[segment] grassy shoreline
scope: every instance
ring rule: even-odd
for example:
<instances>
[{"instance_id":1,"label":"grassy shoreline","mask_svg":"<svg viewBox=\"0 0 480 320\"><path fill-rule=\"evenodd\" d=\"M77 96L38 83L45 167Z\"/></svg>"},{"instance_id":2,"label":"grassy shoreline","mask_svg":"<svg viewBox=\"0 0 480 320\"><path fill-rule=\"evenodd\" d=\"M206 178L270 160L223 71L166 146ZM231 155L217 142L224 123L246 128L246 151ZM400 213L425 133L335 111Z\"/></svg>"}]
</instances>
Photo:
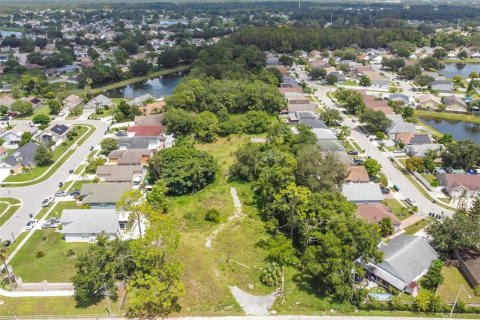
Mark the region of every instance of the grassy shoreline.
<instances>
[{"instance_id":1,"label":"grassy shoreline","mask_svg":"<svg viewBox=\"0 0 480 320\"><path fill-rule=\"evenodd\" d=\"M415 113L417 117L423 117L440 119L456 121L461 121L473 123L480 124L480 116L476 116L467 114L461 114L445 112L428 111L424 110L416 110Z\"/></svg>"},{"instance_id":2,"label":"grassy shoreline","mask_svg":"<svg viewBox=\"0 0 480 320\"><path fill-rule=\"evenodd\" d=\"M116 89L127 85L143 81L177 72L187 70L192 66L190 65L182 65L173 68L167 69L162 70L150 73L146 75L138 77L134 77L129 79L94 88L92 90L92 95L96 95L101 93L105 91ZM72 94L78 94L83 92L83 89L76 89L71 91Z\"/></svg>"}]
</instances>

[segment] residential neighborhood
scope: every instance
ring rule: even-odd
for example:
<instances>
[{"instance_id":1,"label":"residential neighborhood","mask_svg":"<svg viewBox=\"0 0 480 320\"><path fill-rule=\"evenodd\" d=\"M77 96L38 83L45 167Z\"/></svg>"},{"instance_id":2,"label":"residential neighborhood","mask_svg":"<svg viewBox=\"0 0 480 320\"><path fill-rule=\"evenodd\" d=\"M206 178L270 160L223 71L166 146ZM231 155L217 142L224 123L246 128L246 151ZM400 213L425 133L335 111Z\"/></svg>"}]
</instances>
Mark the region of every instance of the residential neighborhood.
<instances>
[{"instance_id":1,"label":"residential neighborhood","mask_svg":"<svg viewBox=\"0 0 480 320\"><path fill-rule=\"evenodd\" d=\"M5 0L0 17L0 256L0 316L7 318L125 318L270 317L274 319L317 317L428 317L477 318L480 313L480 18L480 7L476 3L332 2L171 3L134 1L25 3Z\"/></svg>"}]
</instances>

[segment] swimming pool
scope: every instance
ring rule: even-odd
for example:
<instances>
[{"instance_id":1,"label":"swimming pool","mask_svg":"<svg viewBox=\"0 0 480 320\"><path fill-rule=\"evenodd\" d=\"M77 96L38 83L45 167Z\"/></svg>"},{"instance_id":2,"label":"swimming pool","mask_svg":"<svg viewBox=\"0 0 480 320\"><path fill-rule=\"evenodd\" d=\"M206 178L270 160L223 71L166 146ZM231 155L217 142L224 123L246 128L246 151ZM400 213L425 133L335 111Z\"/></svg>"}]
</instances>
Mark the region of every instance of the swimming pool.
<instances>
[{"instance_id":1,"label":"swimming pool","mask_svg":"<svg viewBox=\"0 0 480 320\"><path fill-rule=\"evenodd\" d=\"M369 294L368 295L378 301L389 301L392 299L392 295L388 293L374 292L369 292Z\"/></svg>"}]
</instances>

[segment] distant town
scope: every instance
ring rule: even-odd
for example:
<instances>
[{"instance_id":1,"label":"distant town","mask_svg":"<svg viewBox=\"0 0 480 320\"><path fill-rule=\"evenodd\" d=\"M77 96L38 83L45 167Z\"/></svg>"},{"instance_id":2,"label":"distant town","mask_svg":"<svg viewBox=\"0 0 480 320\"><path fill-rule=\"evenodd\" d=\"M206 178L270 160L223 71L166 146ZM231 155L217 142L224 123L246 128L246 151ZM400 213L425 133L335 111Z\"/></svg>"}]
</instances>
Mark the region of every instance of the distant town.
<instances>
[{"instance_id":1,"label":"distant town","mask_svg":"<svg viewBox=\"0 0 480 320\"><path fill-rule=\"evenodd\" d=\"M293 316L297 319L326 316L438 317L477 318L480 313L480 8L474 4L265 2L243 3L137 3L8 2L0 15L0 316L16 318L120 317L124 318Z\"/></svg>"}]
</instances>

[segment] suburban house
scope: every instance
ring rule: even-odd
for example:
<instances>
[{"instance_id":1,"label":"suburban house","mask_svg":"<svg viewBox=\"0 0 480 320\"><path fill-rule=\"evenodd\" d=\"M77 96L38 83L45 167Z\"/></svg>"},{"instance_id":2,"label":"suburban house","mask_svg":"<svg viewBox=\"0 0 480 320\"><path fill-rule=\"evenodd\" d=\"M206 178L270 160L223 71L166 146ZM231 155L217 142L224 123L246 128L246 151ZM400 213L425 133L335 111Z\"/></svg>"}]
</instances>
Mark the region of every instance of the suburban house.
<instances>
[{"instance_id":1,"label":"suburban house","mask_svg":"<svg viewBox=\"0 0 480 320\"><path fill-rule=\"evenodd\" d=\"M51 141L55 141L57 145L64 141L66 137L67 134L71 128L71 126L69 126L62 124L54 124L49 128L42 133L41 135L41 139L45 142Z\"/></svg>"},{"instance_id":2,"label":"suburban house","mask_svg":"<svg viewBox=\"0 0 480 320\"><path fill-rule=\"evenodd\" d=\"M83 203L88 205L92 208L114 208L121 195L128 190L132 189L132 182L106 182L104 183L91 183L83 184L81 189L80 194Z\"/></svg>"},{"instance_id":3,"label":"suburban house","mask_svg":"<svg viewBox=\"0 0 480 320\"><path fill-rule=\"evenodd\" d=\"M437 97L429 93L430 94L425 94L418 97L418 106L422 108L435 109L439 108L439 107L442 103L440 99L440 98Z\"/></svg>"},{"instance_id":4,"label":"suburban house","mask_svg":"<svg viewBox=\"0 0 480 320\"><path fill-rule=\"evenodd\" d=\"M373 183L346 183L342 185L342 194L346 197L348 201L358 204L380 204L383 200L383 196L379 184Z\"/></svg>"},{"instance_id":5,"label":"suburban house","mask_svg":"<svg viewBox=\"0 0 480 320\"><path fill-rule=\"evenodd\" d=\"M108 158L110 164L125 165L139 165L146 166L148 163L148 161L153 153L153 151L145 148L146 149L136 149L126 150L124 149L114 150L109 153Z\"/></svg>"},{"instance_id":6,"label":"suburban house","mask_svg":"<svg viewBox=\"0 0 480 320\"><path fill-rule=\"evenodd\" d=\"M15 99L7 95L3 95L5 96L0 96L0 105L2 105L6 106L10 109L13 103L17 102L16 101Z\"/></svg>"},{"instance_id":7,"label":"suburban house","mask_svg":"<svg viewBox=\"0 0 480 320\"><path fill-rule=\"evenodd\" d=\"M0 146L0 159L2 159L6 157L7 155L8 157L8 153L6 148L2 146Z\"/></svg>"},{"instance_id":8,"label":"suburban house","mask_svg":"<svg viewBox=\"0 0 480 320\"><path fill-rule=\"evenodd\" d=\"M67 209L63 210L60 220L62 227L61 232L66 242L95 242L98 235L105 233L111 241L116 238L126 239L138 237L140 232L138 226L133 226L132 230L127 231L128 217L128 213L118 212L114 208L110 209ZM145 221L141 222L143 229Z\"/></svg>"},{"instance_id":9,"label":"suburban house","mask_svg":"<svg viewBox=\"0 0 480 320\"><path fill-rule=\"evenodd\" d=\"M129 105L134 106L142 106L144 105L146 101L151 100L156 98L150 94L147 93L147 94L142 95L133 99L129 101L128 102Z\"/></svg>"},{"instance_id":10,"label":"suburban house","mask_svg":"<svg viewBox=\"0 0 480 320\"><path fill-rule=\"evenodd\" d=\"M62 101L63 106L66 110L71 111L75 109L76 107L80 106L83 102L82 98L78 97L80 96L75 95L71 94L73 95L70 95Z\"/></svg>"},{"instance_id":11,"label":"suburban house","mask_svg":"<svg viewBox=\"0 0 480 320\"><path fill-rule=\"evenodd\" d=\"M480 254L476 253L474 254L460 255L459 260L459 269L471 287L475 288L480 285Z\"/></svg>"},{"instance_id":12,"label":"suburban house","mask_svg":"<svg viewBox=\"0 0 480 320\"><path fill-rule=\"evenodd\" d=\"M364 166L357 166L353 165L348 167L348 171L349 173L347 177L345 179L346 182L353 183L366 183L370 182L368 174Z\"/></svg>"},{"instance_id":13,"label":"suburban house","mask_svg":"<svg viewBox=\"0 0 480 320\"><path fill-rule=\"evenodd\" d=\"M21 125L17 125L19 126L16 126L10 130L5 132L1 135L0 134L0 138L4 139L5 141L4 145L17 145L21 140L22 133L29 132L34 136L40 130L35 126Z\"/></svg>"},{"instance_id":14,"label":"suburban house","mask_svg":"<svg viewBox=\"0 0 480 320\"><path fill-rule=\"evenodd\" d=\"M468 107L464 100L459 97L455 95L451 95L443 98L443 104L445 105L445 109L449 111L462 112L466 112L468 111Z\"/></svg>"},{"instance_id":15,"label":"suburban house","mask_svg":"<svg viewBox=\"0 0 480 320\"><path fill-rule=\"evenodd\" d=\"M467 198L471 198L475 197L480 194L480 175L461 174L449 173L443 173L441 174L437 174L436 178L443 187L447 194L454 198L459 198L464 196Z\"/></svg>"},{"instance_id":16,"label":"suburban house","mask_svg":"<svg viewBox=\"0 0 480 320\"><path fill-rule=\"evenodd\" d=\"M442 93L451 93L453 90L453 85L450 81L446 80L434 80L429 86L430 90Z\"/></svg>"},{"instance_id":17,"label":"suburban house","mask_svg":"<svg viewBox=\"0 0 480 320\"><path fill-rule=\"evenodd\" d=\"M100 108L111 107L113 104L112 100L104 95L102 94L100 94L88 102L85 106L85 108L96 109L96 108Z\"/></svg>"},{"instance_id":18,"label":"suburban house","mask_svg":"<svg viewBox=\"0 0 480 320\"><path fill-rule=\"evenodd\" d=\"M65 209L62 213L60 220L62 227L61 233L63 234L66 242L94 242L97 236L103 232L112 240L118 236L120 230L119 215L115 209Z\"/></svg>"},{"instance_id":19,"label":"suburban house","mask_svg":"<svg viewBox=\"0 0 480 320\"><path fill-rule=\"evenodd\" d=\"M415 144L407 145L405 148L407 155L411 156L412 158L413 156L420 157L424 157L427 153L428 151L433 150L439 150L443 149L441 144L436 144L430 143L428 144Z\"/></svg>"},{"instance_id":20,"label":"suburban house","mask_svg":"<svg viewBox=\"0 0 480 320\"><path fill-rule=\"evenodd\" d=\"M13 170L15 174L16 173L20 172L23 167L33 167L35 164L35 154L38 146L35 142L30 142L15 150L13 154L3 159L0 163L0 170L8 170L9 172Z\"/></svg>"},{"instance_id":21,"label":"suburban house","mask_svg":"<svg viewBox=\"0 0 480 320\"><path fill-rule=\"evenodd\" d=\"M311 112L298 112L294 114L289 114L290 120L293 121L296 119L298 123L302 124L313 129L314 128L328 129L328 127L315 113ZM293 115L294 116L296 117L292 119Z\"/></svg>"},{"instance_id":22,"label":"suburban house","mask_svg":"<svg viewBox=\"0 0 480 320\"><path fill-rule=\"evenodd\" d=\"M280 87L278 88L280 93L282 94L289 93L303 93L303 91L302 87L298 86L294 86L296 87Z\"/></svg>"},{"instance_id":23,"label":"suburban house","mask_svg":"<svg viewBox=\"0 0 480 320\"><path fill-rule=\"evenodd\" d=\"M379 224L382 219L387 218L391 219L394 227L394 232L400 231L399 230L401 222L385 205L381 204L361 204L357 206L357 215L363 218L371 224Z\"/></svg>"},{"instance_id":24,"label":"suburban house","mask_svg":"<svg viewBox=\"0 0 480 320\"><path fill-rule=\"evenodd\" d=\"M164 115L160 113L159 114L155 114L140 116L135 116L134 121L136 126L155 126L162 125Z\"/></svg>"},{"instance_id":25,"label":"suburban house","mask_svg":"<svg viewBox=\"0 0 480 320\"><path fill-rule=\"evenodd\" d=\"M135 184L140 184L143 178L144 174L144 169L142 165L121 165L123 166L115 165L104 165L97 167L96 174L100 179L101 181L108 182L132 182Z\"/></svg>"},{"instance_id":26,"label":"suburban house","mask_svg":"<svg viewBox=\"0 0 480 320\"><path fill-rule=\"evenodd\" d=\"M122 149L148 149L150 145L149 146L149 141L147 138L143 137L129 137L123 136L118 139L119 148ZM157 149L153 149L151 150L155 150Z\"/></svg>"},{"instance_id":27,"label":"suburban house","mask_svg":"<svg viewBox=\"0 0 480 320\"><path fill-rule=\"evenodd\" d=\"M34 109L41 107L44 104L42 100L38 98L33 96L29 96L29 97L22 98L22 100L30 103Z\"/></svg>"},{"instance_id":28,"label":"suburban house","mask_svg":"<svg viewBox=\"0 0 480 320\"><path fill-rule=\"evenodd\" d=\"M391 101L401 102L405 105L409 105L410 103L410 99L407 95L399 93L393 93L389 95L388 99Z\"/></svg>"},{"instance_id":29,"label":"suburban house","mask_svg":"<svg viewBox=\"0 0 480 320\"><path fill-rule=\"evenodd\" d=\"M288 112L289 114L297 112L316 112L317 110L317 104L313 103L288 103L287 106Z\"/></svg>"},{"instance_id":30,"label":"suburban house","mask_svg":"<svg viewBox=\"0 0 480 320\"><path fill-rule=\"evenodd\" d=\"M148 149L152 149L154 150L159 148L163 137L163 125L151 125L149 126L134 126L128 127L127 132L127 137L139 137L146 138L149 144Z\"/></svg>"},{"instance_id":31,"label":"suburban house","mask_svg":"<svg viewBox=\"0 0 480 320\"><path fill-rule=\"evenodd\" d=\"M140 112L141 112L145 115L157 114L160 113L166 104L165 101L161 100L162 101L158 101L151 103L149 103L143 106L140 106L139 108Z\"/></svg>"},{"instance_id":32,"label":"suburban house","mask_svg":"<svg viewBox=\"0 0 480 320\"><path fill-rule=\"evenodd\" d=\"M312 132L316 135L317 139L316 145L319 146L322 151L342 151L345 149L342 145L338 140L335 134L329 129L318 128L314 128L313 127Z\"/></svg>"},{"instance_id":33,"label":"suburban house","mask_svg":"<svg viewBox=\"0 0 480 320\"><path fill-rule=\"evenodd\" d=\"M404 121L403 117L399 114L390 114L386 117L392 121L392 123L388 129L387 130L388 136L392 139L396 141L398 136L402 134L407 134L412 135L416 133L416 129L415 124L407 122ZM400 141L403 142L405 141Z\"/></svg>"},{"instance_id":34,"label":"suburban house","mask_svg":"<svg viewBox=\"0 0 480 320\"><path fill-rule=\"evenodd\" d=\"M424 237L405 235L400 235L390 240L387 244L381 245L379 249L383 254L383 261L377 264L370 262L357 261L366 270L368 278L386 287L390 285L401 291L405 291L415 296L418 291L418 286L416 283L420 278L426 274L431 264L438 256L435 251Z\"/></svg>"}]
</instances>

